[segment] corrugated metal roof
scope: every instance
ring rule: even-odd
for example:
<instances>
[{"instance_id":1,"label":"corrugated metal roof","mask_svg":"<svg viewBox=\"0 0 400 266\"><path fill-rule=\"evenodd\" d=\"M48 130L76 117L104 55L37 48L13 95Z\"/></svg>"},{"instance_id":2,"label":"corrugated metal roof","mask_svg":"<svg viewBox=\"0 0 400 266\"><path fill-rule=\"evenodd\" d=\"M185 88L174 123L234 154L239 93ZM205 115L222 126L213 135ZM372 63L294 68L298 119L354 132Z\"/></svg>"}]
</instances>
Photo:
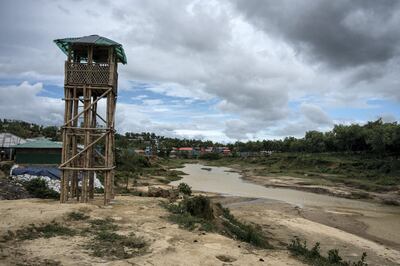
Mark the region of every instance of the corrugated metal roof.
<instances>
[{"instance_id":1,"label":"corrugated metal roof","mask_svg":"<svg viewBox=\"0 0 400 266\"><path fill-rule=\"evenodd\" d=\"M40 149L53 148L62 148L62 143L60 142L56 142L46 139L39 139L37 140L31 141L21 144L13 146L13 147L17 149L20 148L36 148Z\"/></svg>"},{"instance_id":2,"label":"corrugated metal roof","mask_svg":"<svg viewBox=\"0 0 400 266\"><path fill-rule=\"evenodd\" d=\"M15 135L10 133L0 133L0 147L3 148L9 148L16 145L27 142L26 141L26 140Z\"/></svg>"},{"instance_id":3,"label":"corrugated metal roof","mask_svg":"<svg viewBox=\"0 0 400 266\"><path fill-rule=\"evenodd\" d=\"M59 39L54 40L54 41L59 48L67 55L68 55L68 50L70 45L73 44L91 44L105 46L113 46L117 55L118 58L121 63L125 64L127 63L127 59L123 48L122 45L114 41L104 37L97 35L90 35L88 36L78 37Z\"/></svg>"},{"instance_id":4,"label":"corrugated metal roof","mask_svg":"<svg viewBox=\"0 0 400 266\"><path fill-rule=\"evenodd\" d=\"M182 147L178 149L180 150L178 151L191 151L194 149L190 147Z\"/></svg>"}]
</instances>

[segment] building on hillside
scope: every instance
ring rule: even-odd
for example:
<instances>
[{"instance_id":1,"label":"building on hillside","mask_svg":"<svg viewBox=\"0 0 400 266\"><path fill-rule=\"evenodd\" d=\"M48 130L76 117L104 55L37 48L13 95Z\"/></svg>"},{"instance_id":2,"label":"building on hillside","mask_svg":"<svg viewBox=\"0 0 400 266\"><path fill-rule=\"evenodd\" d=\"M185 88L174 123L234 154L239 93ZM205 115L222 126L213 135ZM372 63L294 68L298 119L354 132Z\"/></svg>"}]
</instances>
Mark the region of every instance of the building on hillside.
<instances>
[{"instance_id":1,"label":"building on hillside","mask_svg":"<svg viewBox=\"0 0 400 266\"><path fill-rule=\"evenodd\" d=\"M208 147L204 149L204 153L212 153L214 149L214 147Z\"/></svg>"},{"instance_id":2,"label":"building on hillside","mask_svg":"<svg viewBox=\"0 0 400 266\"><path fill-rule=\"evenodd\" d=\"M10 133L0 133L0 161L7 160L13 160L14 158L15 152L13 146L20 144L22 144L26 142L26 140L15 135Z\"/></svg>"},{"instance_id":3,"label":"building on hillside","mask_svg":"<svg viewBox=\"0 0 400 266\"><path fill-rule=\"evenodd\" d=\"M260 151L260 155L263 156L271 156L273 152L272 151L268 151L262 150L264 151Z\"/></svg>"},{"instance_id":4,"label":"building on hillside","mask_svg":"<svg viewBox=\"0 0 400 266\"><path fill-rule=\"evenodd\" d=\"M20 164L25 164L29 165L33 164L52 165L57 165L61 163L62 143L48 140L48 139L43 138L21 144L13 146L15 150L15 163Z\"/></svg>"},{"instance_id":5,"label":"building on hillside","mask_svg":"<svg viewBox=\"0 0 400 266\"><path fill-rule=\"evenodd\" d=\"M145 155L145 151L142 149L136 149L135 148L134 153L140 155Z\"/></svg>"},{"instance_id":6,"label":"building on hillside","mask_svg":"<svg viewBox=\"0 0 400 266\"><path fill-rule=\"evenodd\" d=\"M222 154L225 156L230 156L232 154L230 149L226 147L222 150Z\"/></svg>"},{"instance_id":7,"label":"building on hillside","mask_svg":"<svg viewBox=\"0 0 400 266\"><path fill-rule=\"evenodd\" d=\"M177 149L177 156L183 158L192 158L194 155L194 149L191 147L182 147Z\"/></svg>"},{"instance_id":8,"label":"building on hillside","mask_svg":"<svg viewBox=\"0 0 400 266\"><path fill-rule=\"evenodd\" d=\"M176 158L178 154L178 149L174 147L170 150L169 154L169 158Z\"/></svg>"},{"instance_id":9,"label":"building on hillside","mask_svg":"<svg viewBox=\"0 0 400 266\"><path fill-rule=\"evenodd\" d=\"M214 150L214 152L225 156L228 156L232 154L230 149L227 147L215 147Z\"/></svg>"}]
</instances>

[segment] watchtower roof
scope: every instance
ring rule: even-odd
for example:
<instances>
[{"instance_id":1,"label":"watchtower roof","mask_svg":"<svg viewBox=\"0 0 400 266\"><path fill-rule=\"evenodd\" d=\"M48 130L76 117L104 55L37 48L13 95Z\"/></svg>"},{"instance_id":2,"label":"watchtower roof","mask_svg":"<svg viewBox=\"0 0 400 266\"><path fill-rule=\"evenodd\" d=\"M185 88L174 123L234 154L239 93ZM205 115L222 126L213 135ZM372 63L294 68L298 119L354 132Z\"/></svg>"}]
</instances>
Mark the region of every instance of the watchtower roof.
<instances>
[{"instance_id":1,"label":"watchtower roof","mask_svg":"<svg viewBox=\"0 0 400 266\"><path fill-rule=\"evenodd\" d=\"M54 41L59 48L67 55L68 55L68 51L70 46L75 44L90 45L106 46L110 46L114 47L114 50L117 55L118 61L122 63L122 64L126 64L127 63L127 59L123 48L122 45L114 41L104 37L97 35L91 35L87 36L79 37L74 37L54 40Z\"/></svg>"}]
</instances>

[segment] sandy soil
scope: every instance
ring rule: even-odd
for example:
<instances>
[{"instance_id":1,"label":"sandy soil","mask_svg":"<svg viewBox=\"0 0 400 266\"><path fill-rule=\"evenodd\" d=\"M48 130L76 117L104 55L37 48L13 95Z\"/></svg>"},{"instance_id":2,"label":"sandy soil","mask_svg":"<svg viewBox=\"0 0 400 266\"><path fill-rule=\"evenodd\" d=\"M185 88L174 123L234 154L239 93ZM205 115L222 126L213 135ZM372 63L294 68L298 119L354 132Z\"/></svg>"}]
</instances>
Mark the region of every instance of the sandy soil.
<instances>
[{"instance_id":1,"label":"sandy soil","mask_svg":"<svg viewBox=\"0 0 400 266\"><path fill-rule=\"evenodd\" d=\"M137 236L143 236L150 245L148 252L137 257L123 260L110 260L91 256L82 246L91 239L79 236L73 237L55 237L47 239L42 238L14 243L1 243L0 255L1 265L15 265L19 264L42 265L49 261L59 261L63 265L302 265L300 262L291 257L285 249L265 250L256 249L248 245L214 233L206 233L192 232L181 229L176 225L169 222L164 217L168 214L159 204L162 199L127 196L118 196L111 206L105 207L93 204L60 204L56 201L36 200L31 199L7 201L0 201L0 235L5 234L9 230L15 230L31 224L49 223L53 220L63 222L66 214L74 210L80 210L88 213L93 218L99 218L112 217L120 227L119 233L135 232ZM225 256L229 258L232 262L227 263L220 260Z\"/></svg>"},{"instance_id":2,"label":"sandy soil","mask_svg":"<svg viewBox=\"0 0 400 266\"><path fill-rule=\"evenodd\" d=\"M318 212L318 215L305 214L311 210L297 208L285 203L266 200L260 200L237 198L233 197L231 198L217 198L224 206L229 207L234 215L243 220L261 225L263 229L270 238L274 240L276 246L283 245L295 236L307 240L308 246L312 246L316 242L320 242L322 253L326 252L330 249L338 249L341 256L347 260L357 261L363 252L367 252L367 262L371 265L399 265L400 259L400 249L390 248L387 245L379 244L364 237L366 225L354 219L340 215L335 215L335 224L343 224L349 232L323 224L334 218L328 213Z\"/></svg>"}]
</instances>

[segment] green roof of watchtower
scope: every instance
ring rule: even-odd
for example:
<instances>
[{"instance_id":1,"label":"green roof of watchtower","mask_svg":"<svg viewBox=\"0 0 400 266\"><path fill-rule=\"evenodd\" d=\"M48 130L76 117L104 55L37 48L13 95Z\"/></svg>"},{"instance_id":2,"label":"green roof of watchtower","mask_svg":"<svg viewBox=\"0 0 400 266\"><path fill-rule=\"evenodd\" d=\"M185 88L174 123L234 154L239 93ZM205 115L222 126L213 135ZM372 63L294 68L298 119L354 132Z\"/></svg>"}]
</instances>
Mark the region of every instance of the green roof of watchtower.
<instances>
[{"instance_id":1,"label":"green roof of watchtower","mask_svg":"<svg viewBox=\"0 0 400 266\"><path fill-rule=\"evenodd\" d=\"M114 41L104 37L97 35L90 35L88 36L78 37L59 39L54 40L54 41L59 48L60 48L67 56L70 45L75 44L90 44L102 46L113 46L118 58L119 62L125 64L127 63L127 59L123 48L122 45Z\"/></svg>"}]
</instances>

